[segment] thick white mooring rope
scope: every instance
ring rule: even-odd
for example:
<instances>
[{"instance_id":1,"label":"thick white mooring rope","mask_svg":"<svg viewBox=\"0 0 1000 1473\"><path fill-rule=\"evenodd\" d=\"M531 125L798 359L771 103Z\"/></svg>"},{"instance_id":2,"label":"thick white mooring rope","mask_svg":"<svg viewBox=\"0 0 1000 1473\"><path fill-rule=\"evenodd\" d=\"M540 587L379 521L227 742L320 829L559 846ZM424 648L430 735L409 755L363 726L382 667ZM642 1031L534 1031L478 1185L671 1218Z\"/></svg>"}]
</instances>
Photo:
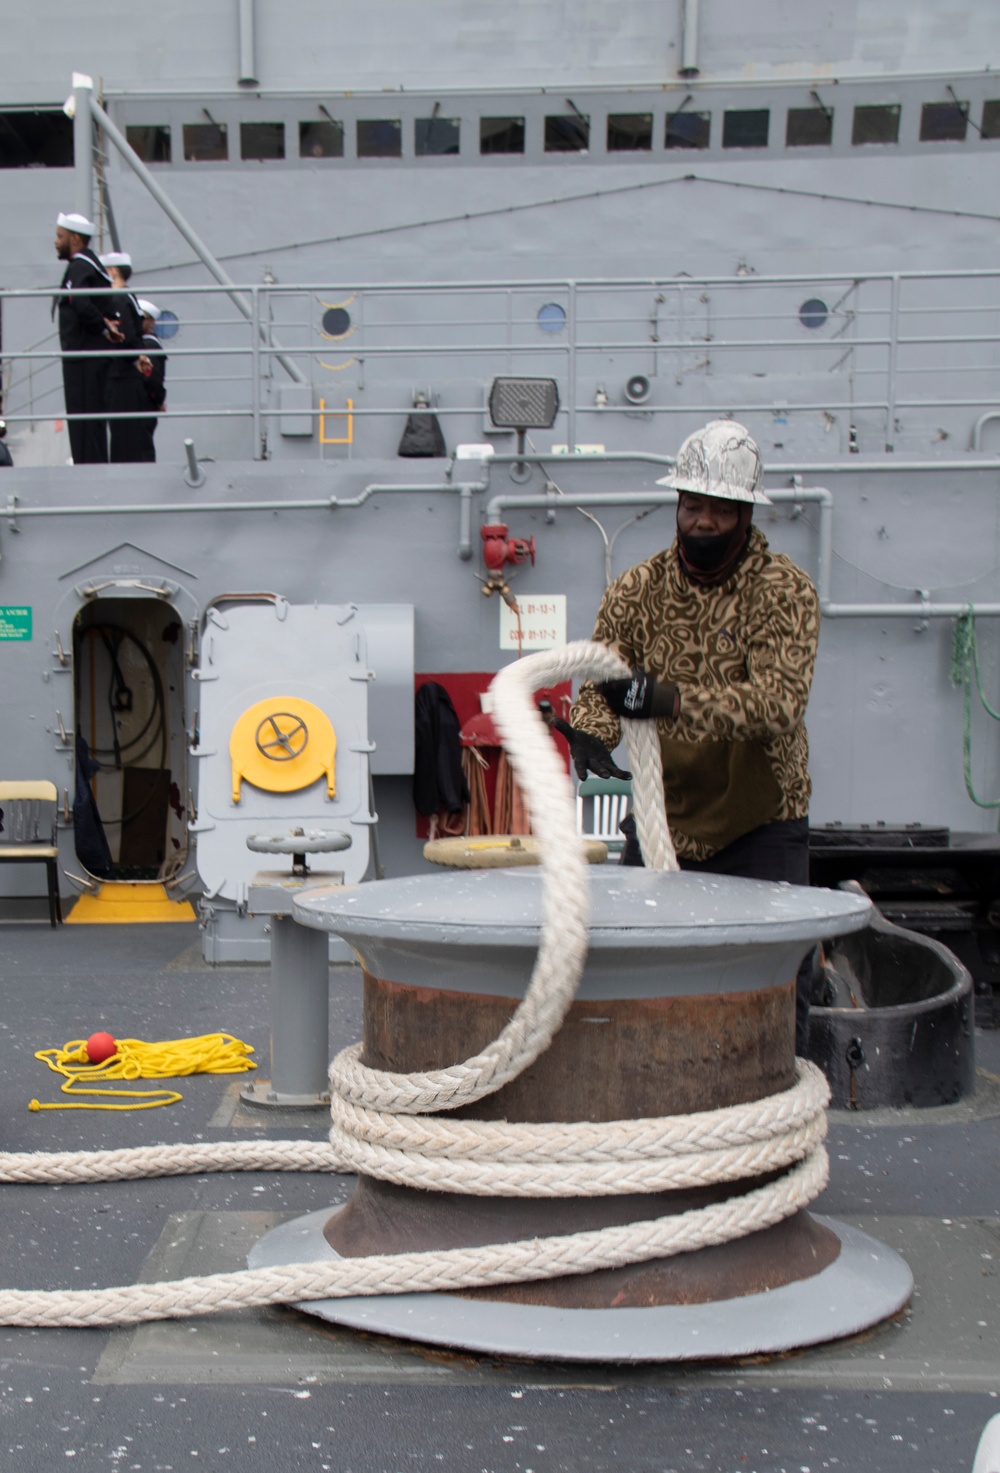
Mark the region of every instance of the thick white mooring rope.
<instances>
[{"instance_id":1,"label":"thick white mooring rope","mask_svg":"<svg viewBox=\"0 0 1000 1473\"><path fill-rule=\"evenodd\" d=\"M96 1327L199 1315L271 1304L354 1296L451 1290L589 1273L717 1245L771 1226L814 1200L826 1183L826 1166L815 1154L803 1160L783 1178L784 1189L779 1200L765 1188L681 1215L547 1239L537 1238L475 1248L322 1261L99 1290L49 1291L0 1291L0 1322L7 1325Z\"/></svg>"},{"instance_id":2,"label":"thick white mooring rope","mask_svg":"<svg viewBox=\"0 0 1000 1473\"><path fill-rule=\"evenodd\" d=\"M574 997L586 955L587 872L577 837L570 783L532 700L534 689L580 675L600 680L627 674L627 667L602 645L580 643L520 660L502 670L494 682L495 718L530 810L542 852L542 939L529 987L504 1030L482 1053L446 1069L403 1075L361 1066L359 1044L337 1054L329 1073L334 1096L330 1144L300 1141L170 1146L88 1153L0 1153L0 1181L36 1182L104 1180L236 1170L355 1171L417 1189L508 1196L591 1196L657 1192L783 1172L775 1180L741 1195L685 1213L564 1236L480 1247L335 1260L100 1290L0 1291L0 1323L22 1325L111 1325L203 1314L243 1307L360 1295L455 1289L585 1273L682 1253L748 1235L784 1219L814 1200L826 1184L825 1109L830 1093L821 1071L799 1059L797 1083L788 1091L748 1104L686 1116L598 1123L526 1124L425 1117L473 1103L515 1078L548 1048ZM665 817L659 745L654 722L625 722L625 739L633 774L633 805L642 852L649 868L678 868Z\"/></svg>"}]
</instances>

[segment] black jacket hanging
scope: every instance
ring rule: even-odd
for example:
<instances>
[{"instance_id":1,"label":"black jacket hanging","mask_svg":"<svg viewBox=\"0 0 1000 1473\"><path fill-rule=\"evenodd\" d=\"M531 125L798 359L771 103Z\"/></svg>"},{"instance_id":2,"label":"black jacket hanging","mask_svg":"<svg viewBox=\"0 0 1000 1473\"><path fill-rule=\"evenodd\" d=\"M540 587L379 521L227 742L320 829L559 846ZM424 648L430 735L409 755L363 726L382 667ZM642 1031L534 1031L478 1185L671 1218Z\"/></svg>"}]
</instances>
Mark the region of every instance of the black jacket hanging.
<instances>
[{"instance_id":1,"label":"black jacket hanging","mask_svg":"<svg viewBox=\"0 0 1000 1473\"><path fill-rule=\"evenodd\" d=\"M419 814L429 817L443 810L449 814L460 813L469 799L469 792L462 768L459 721L453 703L445 688L436 682L427 682L417 691L415 699L415 759L413 785L414 804Z\"/></svg>"},{"instance_id":2,"label":"black jacket hanging","mask_svg":"<svg viewBox=\"0 0 1000 1473\"><path fill-rule=\"evenodd\" d=\"M79 861L90 874L102 879L114 879L115 868L101 818L88 780L100 769L100 764L90 757L87 743L78 731L75 740L76 761L75 768L75 789L73 809L75 848Z\"/></svg>"}]
</instances>

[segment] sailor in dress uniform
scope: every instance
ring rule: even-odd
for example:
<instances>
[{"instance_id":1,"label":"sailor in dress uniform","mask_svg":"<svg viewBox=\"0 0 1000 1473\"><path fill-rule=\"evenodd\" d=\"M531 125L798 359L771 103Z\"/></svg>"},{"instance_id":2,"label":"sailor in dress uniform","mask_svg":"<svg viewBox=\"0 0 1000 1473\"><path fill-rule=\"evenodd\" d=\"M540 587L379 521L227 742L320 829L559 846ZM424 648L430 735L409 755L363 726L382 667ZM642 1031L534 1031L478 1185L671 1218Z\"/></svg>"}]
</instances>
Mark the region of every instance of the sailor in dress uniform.
<instances>
[{"instance_id":1,"label":"sailor in dress uniform","mask_svg":"<svg viewBox=\"0 0 1000 1473\"><path fill-rule=\"evenodd\" d=\"M94 352L120 340L120 330L108 314L107 300L89 295L92 289L111 287L111 279L88 244L96 227L81 214L58 214L55 241L56 257L68 263L60 286L66 292L56 302L69 437L74 464L103 463L108 461L107 426L105 419L80 419L75 416L104 414L108 363L106 357L75 357L77 353Z\"/></svg>"},{"instance_id":2,"label":"sailor in dress uniform","mask_svg":"<svg viewBox=\"0 0 1000 1473\"><path fill-rule=\"evenodd\" d=\"M147 420L121 417L148 412L149 402L146 391L146 380L140 370L138 359L142 348L143 319L138 300L126 289L133 270L129 253L119 251L101 255L100 260L120 292L109 300L109 313L119 325L121 337L117 352L109 361L106 388L110 435L110 460L114 463L149 461L155 459Z\"/></svg>"},{"instance_id":3,"label":"sailor in dress uniform","mask_svg":"<svg viewBox=\"0 0 1000 1473\"><path fill-rule=\"evenodd\" d=\"M147 299L139 299L138 305L142 314L143 330L142 343L143 353L139 361L140 370L144 377L147 405L151 405L159 414L165 411L166 392L165 387L165 370L167 358L159 338L155 336L155 326L162 313L156 304ZM155 461L155 448L153 440L157 422L155 417L143 422L148 440L148 454L144 458Z\"/></svg>"}]
</instances>

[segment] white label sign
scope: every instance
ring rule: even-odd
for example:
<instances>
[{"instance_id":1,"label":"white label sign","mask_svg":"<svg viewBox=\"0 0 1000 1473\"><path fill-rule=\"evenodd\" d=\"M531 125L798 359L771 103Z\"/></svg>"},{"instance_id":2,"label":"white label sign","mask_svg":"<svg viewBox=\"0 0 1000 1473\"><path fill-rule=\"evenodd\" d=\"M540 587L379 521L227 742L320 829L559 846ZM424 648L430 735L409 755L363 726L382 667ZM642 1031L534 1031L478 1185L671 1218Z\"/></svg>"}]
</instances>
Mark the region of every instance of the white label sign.
<instances>
[{"instance_id":1,"label":"white label sign","mask_svg":"<svg viewBox=\"0 0 1000 1473\"><path fill-rule=\"evenodd\" d=\"M563 646L567 641L567 595L522 594L516 595L517 609L511 609L503 600L499 600L500 634L500 648L506 650L519 650L526 652Z\"/></svg>"}]
</instances>

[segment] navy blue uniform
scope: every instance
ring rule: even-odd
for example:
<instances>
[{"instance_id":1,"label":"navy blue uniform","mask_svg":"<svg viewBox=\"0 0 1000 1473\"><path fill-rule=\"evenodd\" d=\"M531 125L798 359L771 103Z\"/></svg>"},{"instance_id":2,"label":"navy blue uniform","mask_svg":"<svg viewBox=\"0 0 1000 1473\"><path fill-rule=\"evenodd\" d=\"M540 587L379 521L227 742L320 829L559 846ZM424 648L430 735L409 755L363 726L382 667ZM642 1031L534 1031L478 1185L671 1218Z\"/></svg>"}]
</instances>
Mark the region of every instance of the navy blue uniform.
<instances>
[{"instance_id":1,"label":"navy blue uniform","mask_svg":"<svg viewBox=\"0 0 1000 1473\"><path fill-rule=\"evenodd\" d=\"M150 374L144 379L147 404L158 410L164 405L166 400L165 375L167 356L163 352L163 345L157 337L151 334L147 334L142 337L141 347L143 352L150 355L152 366ZM146 422L149 447L148 459L155 460L155 449L153 442L157 421L155 416Z\"/></svg>"},{"instance_id":2,"label":"navy blue uniform","mask_svg":"<svg viewBox=\"0 0 1000 1473\"><path fill-rule=\"evenodd\" d=\"M142 315L135 297L126 292L109 299L109 316L113 316L121 329L123 338L109 362L107 381L107 403L110 433L110 460L115 463L150 461L155 460L149 419L116 418L121 414L138 414L149 410L146 381L137 365L138 354L143 350Z\"/></svg>"},{"instance_id":3,"label":"navy blue uniform","mask_svg":"<svg viewBox=\"0 0 1000 1473\"><path fill-rule=\"evenodd\" d=\"M108 362L106 358L75 358L72 354L108 348L105 317L110 314L104 298L93 298L88 293L90 289L111 287L112 282L89 247L74 256L67 266L60 286L70 289L70 295L59 297L57 305L60 344L63 351L62 366L67 418L72 457L75 464L108 462L107 420L80 420L73 417L82 414L103 414L105 407Z\"/></svg>"}]
</instances>

